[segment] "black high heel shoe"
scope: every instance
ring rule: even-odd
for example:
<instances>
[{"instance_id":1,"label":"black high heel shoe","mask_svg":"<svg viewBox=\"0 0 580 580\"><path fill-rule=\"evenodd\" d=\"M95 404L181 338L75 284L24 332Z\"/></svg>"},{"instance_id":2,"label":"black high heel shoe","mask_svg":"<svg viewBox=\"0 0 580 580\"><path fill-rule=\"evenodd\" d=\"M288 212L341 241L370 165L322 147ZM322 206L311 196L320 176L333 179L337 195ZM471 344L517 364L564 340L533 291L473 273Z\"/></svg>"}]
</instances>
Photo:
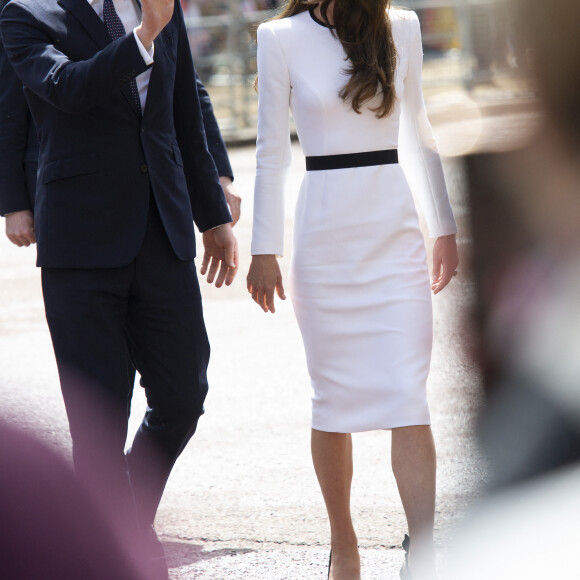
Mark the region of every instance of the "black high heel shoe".
<instances>
[{"instance_id":1,"label":"black high heel shoe","mask_svg":"<svg viewBox=\"0 0 580 580\"><path fill-rule=\"evenodd\" d=\"M332 558L332 549L330 552L328 566L328 574L327 578L330 579L331 564Z\"/></svg>"},{"instance_id":2,"label":"black high heel shoe","mask_svg":"<svg viewBox=\"0 0 580 580\"><path fill-rule=\"evenodd\" d=\"M413 580L409 570L408 561L409 552L410 544L410 540L409 536L405 533L404 539L402 543L402 546L405 551L405 560L401 568L400 573L400 580Z\"/></svg>"}]
</instances>

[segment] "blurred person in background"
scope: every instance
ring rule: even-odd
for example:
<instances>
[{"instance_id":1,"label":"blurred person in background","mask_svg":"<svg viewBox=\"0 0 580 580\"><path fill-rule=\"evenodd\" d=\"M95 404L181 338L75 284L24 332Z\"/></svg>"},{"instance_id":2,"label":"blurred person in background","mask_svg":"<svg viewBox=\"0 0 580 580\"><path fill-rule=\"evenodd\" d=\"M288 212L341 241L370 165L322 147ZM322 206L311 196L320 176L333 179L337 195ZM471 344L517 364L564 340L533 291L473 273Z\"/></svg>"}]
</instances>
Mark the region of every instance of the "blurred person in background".
<instances>
[{"instance_id":1,"label":"blurred person in background","mask_svg":"<svg viewBox=\"0 0 580 580\"><path fill-rule=\"evenodd\" d=\"M531 81L539 96L540 124L526 148L508 153L474 155L467 159L474 245L473 268L478 290L476 317L480 330L480 348L484 383L488 400L481 417L481 440L490 461L491 479L489 493L471 514L452 545L450 580L580 578L578 515L580 511L580 157L580 77L580 38L577 33L580 5L576 0L511 0L520 39L530 56Z\"/></svg>"},{"instance_id":2,"label":"blurred person in background","mask_svg":"<svg viewBox=\"0 0 580 580\"><path fill-rule=\"evenodd\" d=\"M0 468L2 487L0 498L0 540L2 547L0 562L0 577L4 580L33 580L37 579L58 580L156 580L155 573L147 563L147 555L134 536L126 534L122 523L110 514L103 504L97 502L75 476L68 462L41 440L0 420Z\"/></svg>"},{"instance_id":3,"label":"blurred person in background","mask_svg":"<svg viewBox=\"0 0 580 580\"><path fill-rule=\"evenodd\" d=\"M353 580L361 578L357 539L350 513L350 493L353 470L351 433L373 430L392 430L392 464L410 531L403 544L407 554L400 578L426 579L435 576L433 527L435 508L436 457L426 393L432 342L432 290L436 295L450 282L458 264L455 236L456 226L449 202L440 159L427 117L422 92L422 47L419 20L414 12L392 9L388 0L367 0L356 2L291 0L279 17L258 27L258 133L252 259L247 281L251 296L265 312L275 312L274 294L286 298L277 257L283 255L285 177L290 162L289 103L306 160L306 174L297 203L291 271L292 300L303 338L313 389L312 428L312 458L327 509L331 528L330 579ZM415 191L433 239L433 270L430 282L424 242L410 187Z\"/></svg>"}]
</instances>

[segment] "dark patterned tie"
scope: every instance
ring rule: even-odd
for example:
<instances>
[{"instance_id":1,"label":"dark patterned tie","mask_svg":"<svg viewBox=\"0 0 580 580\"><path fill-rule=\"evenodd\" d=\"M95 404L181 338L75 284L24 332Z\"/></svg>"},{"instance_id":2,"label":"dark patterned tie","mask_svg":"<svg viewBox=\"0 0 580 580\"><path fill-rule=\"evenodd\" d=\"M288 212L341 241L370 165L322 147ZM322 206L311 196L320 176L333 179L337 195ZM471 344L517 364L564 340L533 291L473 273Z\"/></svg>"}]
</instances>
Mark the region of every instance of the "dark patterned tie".
<instances>
[{"instance_id":1,"label":"dark patterned tie","mask_svg":"<svg viewBox=\"0 0 580 580\"><path fill-rule=\"evenodd\" d=\"M106 28L113 41L121 37L125 36L126 32L124 26L115 9L113 0L104 0L103 5L103 17ZM131 93L141 115L142 113L140 98L136 80L134 79L129 82Z\"/></svg>"}]
</instances>

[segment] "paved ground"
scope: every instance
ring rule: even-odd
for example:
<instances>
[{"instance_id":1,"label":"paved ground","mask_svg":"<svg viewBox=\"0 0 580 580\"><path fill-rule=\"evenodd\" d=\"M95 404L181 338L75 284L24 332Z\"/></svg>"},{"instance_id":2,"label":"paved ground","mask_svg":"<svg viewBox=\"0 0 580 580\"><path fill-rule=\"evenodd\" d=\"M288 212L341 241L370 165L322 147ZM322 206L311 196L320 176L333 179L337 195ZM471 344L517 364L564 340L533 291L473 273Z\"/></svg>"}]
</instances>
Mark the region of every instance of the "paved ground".
<instances>
[{"instance_id":1,"label":"paved ground","mask_svg":"<svg viewBox=\"0 0 580 580\"><path fill-rule=\"evenodd\" d=\"M217 290L204 284L205 318L213 347L206 415L200 422L199 430L172 473L156 524L167 551L173 580L263 579L268 580L325 578L328 553L328 525L309 456L310 393L300 338L289 303L282 304L275 316L263 314L247 295L245 281L249 258L254 151L251 146L231 150L239 192L244 196L244 217L236 229L242 253L240 275L232 288ZM462 167L457 158L444 161L452 198L461 229L462 270L448 291L435 298L435 347L429 391L439 463L436 533L441 569L445 568L445 539L467 505L480 493L486 477L485 462L478 451L472 427L481 401L478 376L469 356L471 344L467 314L473 290L467 271L469 239L467 234ZM0 235L0 404L4 418L36 433L63 452L69 453L69 439L48 332L44 321L38 271L34 267L34 250L14 248ZM355 435L355 474L352 503L363 557L363 579L396 578L402 557L399 546L406 528L389 462L389 433L381 432ZM457 92L433 95L431 105L442 150L449 154L501 145L523 125L527 125L534 115L526 108L514 110L484 97L476 103ZM288 239L291 231L291 211L304 163L296 146L288 199ZM131 427L135 427L144 409L143 395L137 387Z\"/></svg>"}]
</instances>

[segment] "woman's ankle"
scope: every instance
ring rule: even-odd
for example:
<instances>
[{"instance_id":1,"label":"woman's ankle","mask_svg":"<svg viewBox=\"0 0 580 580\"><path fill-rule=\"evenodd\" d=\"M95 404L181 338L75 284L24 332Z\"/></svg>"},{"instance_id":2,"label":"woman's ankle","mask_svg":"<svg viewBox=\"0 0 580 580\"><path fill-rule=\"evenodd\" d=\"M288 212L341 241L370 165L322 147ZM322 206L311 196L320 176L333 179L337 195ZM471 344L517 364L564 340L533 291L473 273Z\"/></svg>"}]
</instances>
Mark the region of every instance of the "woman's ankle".
<instances>
[{"instance_id":1,"label":"woman's ankle","mask_svg":"<svg viewBox=\"0 0 580 580\"><path fill-rule=\"evenodd\" d=\"M354 553L358 554L358 540L356 535L353 530L352 532L337 534L331 534L331 540L330 542L333 553L342 553L346 554L350 553Z\"/></svg>"},{"instance_id":2,"label":"woman's ankle","mask_svg":"<svg viewBox=\"0 0 580 580\"><path fill-rule=\"evenodd\" d=\"M360 558L357 545L353 546L344 544L336 548L333 545L332 552L332 563L330 571L330 580L360 580Z\"/></svg>"}]
</instances>

